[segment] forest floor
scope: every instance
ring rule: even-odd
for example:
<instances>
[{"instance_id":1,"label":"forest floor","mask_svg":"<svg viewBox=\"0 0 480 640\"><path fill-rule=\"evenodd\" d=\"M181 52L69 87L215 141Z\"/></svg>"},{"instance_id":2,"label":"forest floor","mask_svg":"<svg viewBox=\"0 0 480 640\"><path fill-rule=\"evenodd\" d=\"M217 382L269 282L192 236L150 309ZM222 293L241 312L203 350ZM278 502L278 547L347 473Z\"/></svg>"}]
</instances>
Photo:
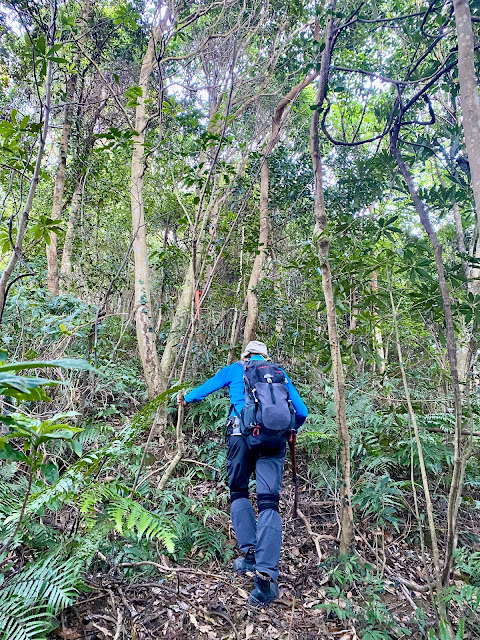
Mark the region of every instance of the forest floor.
<instances>
[{"instance_id":1,"label":"forest floor","mask_svg":"<svg viewBox=\"0 0 480 640\"><path fill-rule=\"evenodd\" d=\"M334 503L324 501L320 493L303 487L300 496L301 517L291 518L293 495L292 485L288 482L282 494L284 520L284 542L280 568L280 599L266 609L254 609L247 604L247 596L253 585L253 576L240 577L233 574L231 565L220 567L218 563L173 567L163 555L159 554L157 572L152 575L152 565L137 566L135 580L119 575L118 568L86 577L91 591L83 594L75 606L63 613L61 624L53 636L71 640L121 640L186 639L207 640L233 639L250 640L312 640L316 638L351 640L358 638L355 616L341 622L337 611L352 606L354 610L362 599L368 600L366 586L359 583L337 599L331 594L329 572L335 565L337 521ZM416 616L417 607L425 612L424 624L427 628L435 623L429 611L425 570L420 551L406 541L415 525L412 521L398 534L369 527L367 522L356 527L356 550L358 561L370 564L377 585L381 584L381 600L395 624L409 629L412 638L425 637ZM235 542L229 523L224 523L232 548ZM405 581L421 586L424 593L409 588ZM325 605L333 602L335 611L328 611ZM211 483L206 482L205 492L211 490ZM172 566L168 573L165 565ZM149 574L142 577L143 570Z\"/></svg>"}]
</instances>

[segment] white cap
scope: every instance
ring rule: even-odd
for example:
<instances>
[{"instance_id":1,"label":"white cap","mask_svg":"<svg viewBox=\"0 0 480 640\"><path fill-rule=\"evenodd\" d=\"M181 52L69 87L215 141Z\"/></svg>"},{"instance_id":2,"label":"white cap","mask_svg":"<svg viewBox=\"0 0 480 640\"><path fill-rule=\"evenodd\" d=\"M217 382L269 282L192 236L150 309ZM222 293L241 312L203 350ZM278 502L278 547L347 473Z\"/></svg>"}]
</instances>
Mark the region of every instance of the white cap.
<instances>
[{"instance_id":1,"label":"white cap","mask_svg":"<svg viewBox=\"0 0 480 640\"><path fill-rule=\"evenodd\" d=\"M247 345L244 351L241 355L242 359L245 359L247 356L256 354L261 355L266 358L268 357L268 353L266 345L262 342L258 341L250 341Z\"/></svg>"}]
</instances>

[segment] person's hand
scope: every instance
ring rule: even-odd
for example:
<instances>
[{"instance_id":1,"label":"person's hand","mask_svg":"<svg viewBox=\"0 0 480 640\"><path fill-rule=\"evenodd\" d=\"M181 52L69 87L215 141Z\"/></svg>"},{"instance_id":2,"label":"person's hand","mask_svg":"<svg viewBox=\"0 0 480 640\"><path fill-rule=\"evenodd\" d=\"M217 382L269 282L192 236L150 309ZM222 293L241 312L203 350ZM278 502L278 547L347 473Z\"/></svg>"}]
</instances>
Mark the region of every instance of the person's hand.
<instances>
[{"instance_id":1,"label":"person's hand","mask_svg":"<svg viewBox=\"0 0 480 640\"><path fill-rule=\"evenodd\" d=\"M176 401L178 406L184 406L184 408L187 404L187 403L184 398L185 394L183 390L180 390L177 395Z\"/></svg>"}]
</instances>

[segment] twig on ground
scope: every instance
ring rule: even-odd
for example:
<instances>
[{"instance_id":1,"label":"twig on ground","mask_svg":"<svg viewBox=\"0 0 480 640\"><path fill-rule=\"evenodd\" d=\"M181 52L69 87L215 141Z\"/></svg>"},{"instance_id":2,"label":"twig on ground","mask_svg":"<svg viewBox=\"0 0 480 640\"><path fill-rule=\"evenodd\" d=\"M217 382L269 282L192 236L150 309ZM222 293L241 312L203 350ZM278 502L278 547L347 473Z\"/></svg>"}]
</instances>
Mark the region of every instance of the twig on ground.
<instances>
[{"instance_id":1,"label":"twig on ground","mask_svg":"<svg viewBox=\"0 0 480 640\"><path fill-rule=\"evenodd\" d=\"M421 593L425 593L429 591L428 585L421 585L412 581L407 580L402 578L393 570L385 563L385 572L395 580L409 589L416 592ZM360 536L372 553L376 553L374 549L365 537L365 536L360 533Z\"/></svg>"},{"instance_id":2,"label":"twig on ground","mask_svg":"<svg viewBox=\"0 0 480 640\"><path fill-rule=\"evenodd\" d=\"M130 603L128 601L123 591L120 587L117 587L118 592L126 609L129 611L132 621L132 625L134 619L137 615L137 612L134 606Z\"/></svg>"},{"instance_id":3,"label":"twig on ground","mask_svg":"<svg viewBox=\"0 0 480 640\"><path fill-rule=\"evenodd\" d=\"M160 468L154 469L144 476L144 477L136 486L136 490L138 490L141 485L145 482L152 476L156 474L165 469L165 465L164 465Z\"/></svg>"},{"instance_id":4,"label":"twig on ground","mask_svg":"<svg viewBox=\"0 0 480 640\"><path fill-rule=\"evenodd\" d=\"M289 627L288 636L287 640L291 640L291 635L293 622L294 618L295 600L295 598L293 598L292 604L292 608L290 622Z\"/></svg>"},{"instance_id":5,"label":"twig on ground","mask_svg":"<svg viewBox=\"0 0 480 640\"><path fill-rule=\"evenodd\" d=\"M323 555L320 547L319 540L332 540L336 541L337 537L330 535L322 534L318 534L313 531L310 524L308 520L301 510L299 508L297 511L298 516L304 524L308 534L312 539L315 545L317 553L319 564L323 559Z\"/></svg>"},{"instance_id":6,"label":"twig on ground","mask_svg":"<svg viewBox=\"0 0 480 640\"><path fill-rule=\"evenodd\" d=\"M170 573L180 572L187 573L198 574L206 576L215 578L223 582L227 582L224 576L203 571L199 569L178 567L170 567L151 561L139 561L135 562L125 563L120 563L114 566L121 568L127 567L131 567L143 565L148 565L156 567L160 571L167 574Z\"/></svg>"},{"instance_id":7,"label":"twig on ground","mask_svg":"<svg viewBox=\"0 0 480 640\"><path fill-rule=\"evenodd\" d=\"M401 587L404 594L407 600L411 606L413 611L416 612L416 611L418 607L413 600L408 592L408 590L406 586L402 584Z\"/></svg>"},{"instance_id":8,"label":"twig on ground","mask_svg":"<svg viewBox=\"0 0 480 640\"><path fill-rule=\"evenodd\" d=\"M113 640L120 640L121 632L122 632L123 612L121 608L117 608L117 622L116 631Z\"/></svg>"},{"instance_id":9,"label":"twig on ground","mask_svg":"<svg viewBox=\"0 0 480 640\"><path fill-rule=\"evenodd\" d=\"M207 467L215 471L220 473L220 470L217 468L204 462L191 459L185 459L186 458L182 459L183 464L184 463L190 463L201 466Z\"/></svg>"},{"instance_id":10,"label":"twig on ground","mask_svg":"<svg viewBox=\"0 0 480 640\"><path fill-rule=\"evenodd\" d=\"M109 637L113 637L112 633L105 628L96 623L92 621L91 624L107 638Z\"/></svg>"},{"instance_id":11,"label":"twig on ground","mask_svg":"<svg viewBox=\"0 0 480 640\"><path fill-rule=\"evenodd\" d=\"M224 619L229 623L233 630L235 635L236 639L239 640L240 637L234 623L229 616L225 614L222 612L211 609L208 612L209 615L215 615L220 617ZM206 611L202 607L200 608L204 611Z\"/></svg>"},{"instance_id":12,"label":"twig on ground","mask_svg":"<svg viewBox=\"0 0 480 640\"><path fill-rule=\"evenodd\" d=\"M165 585L161 585L161 588L165 589L169 593L182 600L201 613L206 616L207 620L211 620L211 616L215 615L222 618L226 620L232 628L234 632L236 639L241 640L237 630L235 625L231 619L228 615L222 612L211 609L212 610L208 610L201 605L197 604L193 602L184 595L176 592Z\"/></svg>"},{"instance_id":13,"label":"twig on ground","mask_svg":"<svg viewBox=\"0 0 480 640\"><path fill-rule=\"evenodd\" d=\"M107 589L113 609L116 613L117 617L116 624L116 629L115 634L113 640L119 640L122 630L123 616L123 612L121 607L117 607L113 591L111 589Z\"/></svg>"}]
</instances>

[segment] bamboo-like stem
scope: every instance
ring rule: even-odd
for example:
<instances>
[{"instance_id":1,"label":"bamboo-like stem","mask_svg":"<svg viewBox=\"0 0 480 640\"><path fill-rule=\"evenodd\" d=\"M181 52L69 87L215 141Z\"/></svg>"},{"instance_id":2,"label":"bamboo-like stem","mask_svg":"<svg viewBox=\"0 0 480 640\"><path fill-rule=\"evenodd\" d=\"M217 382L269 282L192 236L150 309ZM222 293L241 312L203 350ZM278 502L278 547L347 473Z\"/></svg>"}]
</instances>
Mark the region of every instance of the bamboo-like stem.
<instances>
[{"instance_id":1,"label":"bamboo-like stem","mask_svg":"<svg viewBox=\"0 0 480 640\"><path fill-rule=\"evenodd\" d=\"M418 425L412 403L404 365L398 326L397 311L394 302L391 287L389 292L391 304L395 339L401 374L408 411L414 432L418 455L423 489L425 498L427 519L430 533L434 566L434 575L436 590L439 595L442 591L442 572L440 562L439 548L434 519L434 513L429 486ZM446 609L444 604L438 604L440 616L446 620Z\"/></svg>"}]
</instances>

